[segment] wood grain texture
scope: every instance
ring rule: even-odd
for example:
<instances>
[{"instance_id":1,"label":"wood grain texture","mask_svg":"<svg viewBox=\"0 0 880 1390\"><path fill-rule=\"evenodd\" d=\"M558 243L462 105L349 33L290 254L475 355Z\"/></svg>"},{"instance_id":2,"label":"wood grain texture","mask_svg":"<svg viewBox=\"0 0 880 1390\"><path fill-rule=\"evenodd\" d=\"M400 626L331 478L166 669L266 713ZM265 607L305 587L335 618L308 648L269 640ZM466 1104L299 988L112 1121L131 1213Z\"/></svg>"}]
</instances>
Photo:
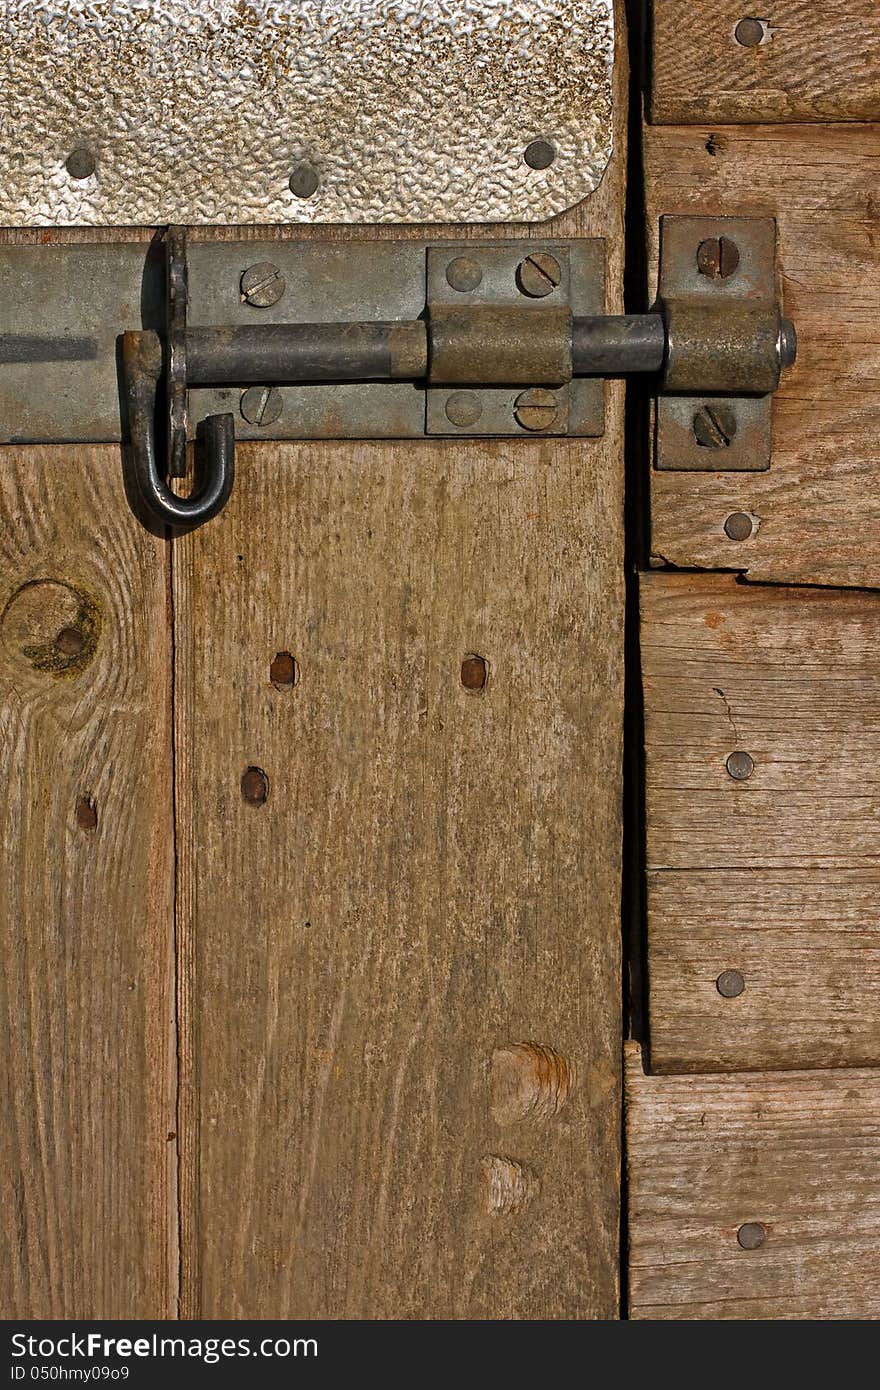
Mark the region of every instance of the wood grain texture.
<instances>
[{"instance_id":1,"label":"wood grain texture","mask_svg":"<svg viewBox=\"0 0 880 1390\"><path fill-rule=\"evenodd\" d=\"M880 978L880 925L876 907L880 878L880 787L872 751L880 734L880 594L752 585L728 575L654 574L642 578L642 657L645 717L651 1070L704 1070L874 1063L880 1060L880 1026L875 1005ZM726 758L737 749L751 754L755 769L746 781L735 781L726 770ZM722 998L714 982L727 969L740 970L747 987L735 998Z\"/></svg>"},{"instance_id":2,"label":"wood grain texture","mask_svg":"<svg viewBox=\"0 0 880 1390\"><path fill-rule=\"evenodd\" d=\"M7 1318L162 1318L174 1311L177 1279L174 1091L170 641L163 549L134 522L124 498L117 449L17 448L4 447L0 477L0 736L3 755L0 849L3 888L0 1004L3 1062L0 1162L7 1185L0 1221L0 1314Z\"/></svg>"},{"instance_id":3,"label":"wood grain texture","mask_svg":"<svg viewBox=\"0 0 880 1390\"><path fill-rule=\"evenodd\" d=\"M880 301L880 125L849 126L645 128L645 156L648 236L654 276L661 214L777 217L783 307L798 327L798 363L785 376L774 404L771 468L763 473L701 473L653 471L651 481L651 549L658 564L745 570L752 578L795 583L870 586L880 584L880 490L876 487L880 409L880 340L877 333L877 306ZM732 542L723 531L726 517L737 510L751 514L755 525L749 540Z\"/></svg>"},{"instance_id":4,"label":"wood grain texture","mask_svg":"<svg viewBox=\"0 0 880 1390\"><path fill-rule=\"evenodd\" d=\"M733 1070L875 1065L880 1061L880 1019L876 1006L880 981L880 923L877 910L880 871L844 869L735 869L652 873L648 877L651 1070L657 1072ZM733 969L744 975L745 989L737 998L723 998L715 984L722 972Z\"/></svg>"},{"instance_id":5,"label":"wood grain texture","mask_svg":"<svg viewBox=\"0 0 880 1390\"><path fill-rule=\"evenodd\" d=\"M610 387L604 440L287 444L242 447L234 497L222 517L175 547L183 1125L183 1309L185 1316L410 1318L609 1317L617 1313L620 1114L619 816L622 688L622 395ZM620 56L615 159L595 197L548 228L464 228L467 236L605 235L610 309L621 303L624 51ZM238 782L249 765L265 771L270 793L263 806L245 803ZM480 694L462 687L461 662L474 653L488 661L489 681ZM274 689L269 664L285 650L298 662L298 685Z\"/></svg>"},{"instance_id":6,"label":"wood grain texture","mask_svg":"<svg viewBox=\"0 0 880 1390\"><path fill-rule=\"evenodd\" d=\"M880 1296L876 1276L880 1253L880 1073L872 1069L694 1077L645 1076L636 1046L629 1046L626 1087L629 1189L630 1317L637 1319L872 1319L880 1316ZM759 1248L742 1249L736 1234L745 1223L760 1223L767 1233Z\"/></svg>"},{"instance_id":7,"label":"wood grain texture","mask_svg":"<svg viewBox=\"0 0 880 1390\"><path fill-rule=\"evenodd\" d=\"M770 0L752 12L738 0L654 0L650 108L652 121L673 124L876 120L880 115L880 11L875 0ZM764 38L755 46L743 46L734 35L738 24L748 14L764 21Z\"/></svg>"}]
</instances>

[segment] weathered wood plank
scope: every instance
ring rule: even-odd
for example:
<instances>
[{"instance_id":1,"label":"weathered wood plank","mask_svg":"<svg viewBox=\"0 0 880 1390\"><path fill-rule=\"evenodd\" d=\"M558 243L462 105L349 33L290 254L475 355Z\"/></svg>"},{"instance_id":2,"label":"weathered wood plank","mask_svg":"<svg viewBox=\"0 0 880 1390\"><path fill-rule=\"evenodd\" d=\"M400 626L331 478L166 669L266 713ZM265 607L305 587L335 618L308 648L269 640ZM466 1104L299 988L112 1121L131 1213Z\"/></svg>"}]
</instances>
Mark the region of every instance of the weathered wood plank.
<instances>
[{"instance_id":1,"label":"weathered wood plank","mask_svg":"<svg viewBox=\"0 0 880 1390\"><path fill-rule=\"evenodd\" d=\"M622 394L611 387L605 439L243 446L234 498L222 517L175 547L184 1109L183 1308L188 1315L469 1318L615 1316L618 1308L619 1095L619 808L622 648ZM600 235L607 237L609 310L621 303L623 124L617 125L615 159L595 197L550 228L469 228L469 236ZM244 802L239 782L249 766L265 772L269 797L261 806ZM298 684L275 689L269 664L285 651L297 661ZM476 653L489 664L482 693L463 687L463 664ZM622 122L626 73L621 49L617 115Z\"/></svg>"},{"instance_id":2,"label":"weathered wood plank","mask_svg":"<svg viewBox=\"0 0 880 1390\"><path fill-rule=\"evenodd\" d=\"M159 1318L172 1315L176 1304L175 1084L172 896L173 892L169 636L164 549L132 519L123 492L117 449L4 448L0 482L0 735L4 766L0 804L3 897L0 999L3 1067L0 1163L10 1188L0 1221L0 1310L5 1318Z\"/></svg>"},{"instance_id":3,"label":"weathered wood plank","mask_svg":"<svg viewBox=\"0 0 880 1390\"><path fill-rule=\"evenodd\" d=\"M771 468L763 473L652 472L651 548L657 560L681 566L746 570L754 579L862 586L880 585L880 493L876 487L877 439L880 432L880 346L876 326L880 287L880 215L875 191L880 177L880 124L855 126L645 128L645 157L648 232L655 275L659 218L664 212L729 216L774 215L777 219L784 308L798 326L799 362L785 377L775 401ZM752 533L746 540L730 540L723 525L734 511L753 517Z\"/></svg>"},{"instance_id":4,"label":"weathered wood plank","mask_svg":"<svg viewBox=\"0 0 880 1390\"><path fill-rule=\"evenodd\" d=\"M672 1078L644 1075L637 1047L629 1047L626 1088L629 1195L629 1309L634 1319L855 1319L880 1317L880 1296L876 1276L880 1252L880 1071L871 1069Z\"/></svg>"},{"instance_id":5,"label":"weathered wood plank","mask_svg":"<svg viewBox=\"0 0 880 1390\"><path fill-rule=\"evenodd\" d=\"M648 880L649 915L651 1071L695 1071L876 1065L880 1060L880 1018L876 1006L880 982L880 923L877 910L880 870L744 869L651 873ZM736 997L723 997L716 984L720 976L731 969L741 973L746 988Z\"/></svg>"},{"instance_id":6,"label":"weathered wood plank","mask_svg":"<svg viewBox=\"0 0 880 1390\"><path fill-rule=\"evenodd\" d=\"M652 121L672 124L874 120L880 117L880 10L874 0L771 0L760 7L758 28L740 0L656 0L652 7L653 24L650 109Z\"/></svg>"},{"instance_id":7,"label":"weathered wood plank","mask_svg":"<svg viewBox=\"0 0 880 1390\"><path fill-rule=\"evenodd\" d=\"M880 788L872 752L880 732L880 596L864 592L781 588L740 583L733 575L651 574L642 578L642 659L645 714L651 1069L698 1070L856 1064L880 1060L880 1026L875 1005L880 976L880 925L875 908L880 881ZM740 971L746 986L736 997L722 997L715 981L726 970ZM725 761L736 752L749 754L755 766L745 781L731 777Z\"/></svg>"},{"instance_id":8,"label":"weathered wood plank","mask_svg":"<svg viewBox=\"0 0 880 1390\"><path fill-rule=\"evenodd\" d=\"M578 443L527 446L323 446L244 449L235 497L221 520L191 537L178 640L185 646L180 771L192 841L182 865L192 899L193 1074L199 1169L191 1238L199 1246L194 1295L201 1316L612 1316L616 1298L618 950L616 936L620 599L607 536L617 522L596 491L597 458ZM522 1070L513 1117L492 1118L492 1069L502 1090ZM269 681L270 662L285 650L299 663L299 684L277 691ZM247 804L238 784L249 765L265 771L270 793L264 805ZM490 680L481 694L462 687L461 665L471 652L487 659ZM580 1080L557 1115L557 1090L576 1069ZM534 1199L516 1211L519 1173Z\"/></svg>"}]
</instances>

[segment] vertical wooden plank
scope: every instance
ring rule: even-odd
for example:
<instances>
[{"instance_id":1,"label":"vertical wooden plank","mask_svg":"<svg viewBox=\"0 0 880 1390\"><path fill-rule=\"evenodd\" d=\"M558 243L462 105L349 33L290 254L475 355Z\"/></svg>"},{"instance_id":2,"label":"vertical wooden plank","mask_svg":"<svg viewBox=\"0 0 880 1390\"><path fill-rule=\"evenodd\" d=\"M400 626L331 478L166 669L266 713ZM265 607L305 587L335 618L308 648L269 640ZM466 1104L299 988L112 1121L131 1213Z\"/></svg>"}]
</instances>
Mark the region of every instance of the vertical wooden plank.
<instances>
[{"instance_id":1,"label":"vertical wooden plank","mask_svg":"<svg viewBox=\"0 0 880 1390\"><path fill-rule=\"evenodd\" d=\"M612 1317L617 1314L620 1111L619 817L622 709L622 388L611 386L603 440L267 444L242 447L234 497L222 517L174 546L182 1047L182 1307L187 1316L396 1318ZM625 57L621 32L615 159L595 197L541 234L606 236L609 311L620 311ZM297 684L272 683L271 663L286 652L297 661ZM470 690L466 661L486 660L486 687ZM528 228L472 228L473 237L528 235Z\"/></svg>"},{"instance_id":2,"label":"vertical wooden plank","mask_svg":"<svg viewBox=\"0 0 880 1390\"><path fill-rule=\"evenodd\" d=\"M4 774L0 791L3 899L0 1016L4 1052L0 1164L11 1186L0 1220L0 1312L7 1318L164 1317L176 1308L176 1268L171 754L166 573L163 547L133 520L124 497L117 449L4 448L0 482L0 724Z\"/></svg>"}]
</instances>

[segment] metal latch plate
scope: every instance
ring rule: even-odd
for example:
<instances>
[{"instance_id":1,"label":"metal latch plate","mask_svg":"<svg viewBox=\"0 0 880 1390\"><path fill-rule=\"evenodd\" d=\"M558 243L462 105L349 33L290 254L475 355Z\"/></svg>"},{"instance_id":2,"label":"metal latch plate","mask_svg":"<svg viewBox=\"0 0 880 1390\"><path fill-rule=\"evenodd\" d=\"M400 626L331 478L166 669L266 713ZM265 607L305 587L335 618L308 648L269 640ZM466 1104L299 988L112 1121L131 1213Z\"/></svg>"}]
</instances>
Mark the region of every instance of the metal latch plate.
<instances>
[{"instance_id":1,"label":"metal latch plate","mask_svg":"<svg viewBox=\"0 0 880 1390\"><path fill-rule=\"evenodd\" d=\"M551 301L569 307L574 315L602 314L604 307L604 244L601 240L438 243L402 240L198 242L191 238L188 249L189 327L365 321L412 321L424 314L429 295L467 301L515 305L526 315ZM0 341L0 442L118 442L122 437L117 363L118 337L125 328L164 329L164 253L161 245L142 243L0 246L0 277L16 291L7 295ZM244 410L244 391L234 387L189 389L190 425L231 410L238 439L424 438L426 434L528 435L515 416L520 389L474 388L482 406L479 424L454 426L445 409L452 390L409 381L273 385L272 406L257 423ZM604 382L587 376L562 387L559 415L541 434L601 435L604 428ZM531 300L516 287L516 269L524 258L541 250L555 252L564 275L548 298ZM449 263L464 255L478 261L485 276L476 294L451 290L445 275ZM257 308L242 295L242 277L255 263L273 268L271 303Z\"/></svg>"},{"instance_id":2,"label":"metal latch plate","mask_svg":"<svg viewBox=\"0 0 880 1390\"><path fill-rule=\"evenodd\" d=\"M103 225L305 223L435 223L541 221L574 205L596 189L612 150L614 26L612 0L314 0L40 0L6 0L0 19L3 77L0 87L0 225Z\"/></svg>"}]
</instances>

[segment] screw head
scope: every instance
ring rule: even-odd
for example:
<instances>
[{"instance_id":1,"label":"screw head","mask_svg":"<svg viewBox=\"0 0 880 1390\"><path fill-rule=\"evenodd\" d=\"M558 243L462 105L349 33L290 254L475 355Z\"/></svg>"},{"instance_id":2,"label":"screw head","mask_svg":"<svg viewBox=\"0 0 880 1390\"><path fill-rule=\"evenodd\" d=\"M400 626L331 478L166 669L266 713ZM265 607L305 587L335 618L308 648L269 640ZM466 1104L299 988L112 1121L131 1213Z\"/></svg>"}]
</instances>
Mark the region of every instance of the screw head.
<instances>
[{"instance_id":1,"label":"screw head","mask_svg":"<svg viewBox=\"0 0 880 1390\"><path fill-rule=\"evenodd\" d=\"M514 407L515 419L522 428L532 432L537 432L550 429L557 419L559 406L558 399L553 391L543 388L529 388L517 397Z\"/></svg>"},{"instance_id":2,"label":"screw head","mask_svg":"<svg viewBox=\"0 0 880 1390\"><path fill-rule=\"evenodd\" d=\"M740 256L737 244L728 236L705 238L699 245L697 253L697 262L699 273L710 279L726 279L733 275L738 268Z\"/></svg>"},{"instance_id":3,"label":"screw head","mask_svg":"<svg viewBox=\"0 0 880 1390\"><path fill-rule=\"evenodd\" d=\"M479 398L475 393L467 391L456 391L449 396L445 404L445 413L449 422L459 427L469 427L475 425L482 416L482 404Z\"/></svg>"},{"instance_id":4,"label":"screw head","mask_svg":"<svg viewBox=\"0 0 880 1390\"><path fill-rule=\"evenodd\" d=\"M746 540L751 536L753 529L753 522L751 516L744 512L734 512L727 517L724 523L724 531L728 538L738 542Z\"/></svg>"},{"instance_id":5,"label":"screw head","mask_svg":"<svg viewBox=\"0 0 880 1390\"><path fill-rule=\"evenodd\" d=\"M528 144L523 155L525 163L534 170L539 171L550 167L556 158L556 149L547 139L536 139Z\"/></svg>"},{"instance_id":6,"label":"screw head","mask_svg":"<svg viewBox=\"0 0 880 1390\"><path fill-rule=\"evenodd\" d=\"M752 1222L741 1225L737 1233L737 1242L743 1250L754 1250L763 1245L767 1235L766 1227L762 1224L757 1222Z\"/></svg>"},{"instance_id":7,"label":"screw head","mask_svg":"<svg viewBox=\"0 0 880 1390\"><path fill-rule=\"evenodd\" d=\"M748 751L738 750L730 754L726 760L726 768L731 778L738 781L745 781L752 775L754 768L754 761Z\"/></svg>"},{"instance_id":8,"label":"screw head","mask_svg":"<svg viewBox=\"0 0 880 1390\"><path fill-rule=\"evenodd\" d=\"M283 398L281 392L276 387L254 386L243 391L240 402L240 411L243 418L254 426L265 427L277 421L283 412Z\"/></svg>"},{"instance_id":9,"label":"screw head","mask_svg":"<svg viewBox=\"0 0 880 1390\"><path fill-rule=\"evenodd\" d=\"M735 27L734 34L735 40L740 46L751 47L759 45L764 39L766 30L763 22L759 19L748 17L740 20Z\"/></svg>"},{"instance_id":10,"label":"screw head","mask_svg":"<svg viewBox=\"0 0 880 1390\"><path fill-rule=\"evenodd\" d=\"M83 147L72 150L65 163L65 167L69 176L76 180L83 180L93 176L96 170L96 160L92 151Z\"/></svg>"},{"instance_id":11,"label":"screw head","mask_svg":"<svg viewBox=\"0 0 880 1390\"><path fill-rule=\"evenodd\" d=\"M292 194L300 199L309 199L317 190L320 182L318 173L309 163L301 162L294 166L289 179L289 187Z\"/></svg>"},{"instance_id":12,"label":"screw head","mask_svg":"<svg viewBox=\"0 0 880 1390\"><path fill-rule=\"evenodd\" d=\"M703 447L718 449L728 447L736 435L737 427L736 417L729 406L714 402L704 404L693 417L692 427L697 443Z\"/></svg>"},{"instance_id":13,"label":"screw head","mask_svg":"<svg viewBox=\"0 0 880 1390\"><path fill-rule=\"evenodd\" d=\"M482 265L475 258L467 256L459 256L452 260L446 269L446 280L450 287L459 292L470 292L477 288L481 282L483 277Z\"/></svg>"},{"instance_id":14,"label":"screw head","mask_svg":"<svg viewBox=\"0 0 880 1390\"><path fill-rule=\"evenodd\" d=\"M745 988L745 981L741 972L731 969L723 972L717 977L716 987L720 995L726 998L735 998L742 994Z\"/></svg>"},{"instance_id":15,"label":"screw head","mask_svg":"<svg viewBox=\"0 0 880 1390\"><path fill-rule=\"evenodd\" d=\"M254 307L264 308L272 306L280 300L286 290L286 281L276 265L267 261L261 261L244 271L240 280L240 300Z\"/></svg>"},{"instance_id":16,"label":"screw head","mask_svg":"<svg viewBox=\"0 0 880 1390\"><path fill-rule=\"evenodd\" d=\"M517 284L521 293L533 298L541 298L550 294L559 286L562 276L560 265L554 256L547 252L536 251L521 262L516 273Z\"/></svg>"}]
</instances>

